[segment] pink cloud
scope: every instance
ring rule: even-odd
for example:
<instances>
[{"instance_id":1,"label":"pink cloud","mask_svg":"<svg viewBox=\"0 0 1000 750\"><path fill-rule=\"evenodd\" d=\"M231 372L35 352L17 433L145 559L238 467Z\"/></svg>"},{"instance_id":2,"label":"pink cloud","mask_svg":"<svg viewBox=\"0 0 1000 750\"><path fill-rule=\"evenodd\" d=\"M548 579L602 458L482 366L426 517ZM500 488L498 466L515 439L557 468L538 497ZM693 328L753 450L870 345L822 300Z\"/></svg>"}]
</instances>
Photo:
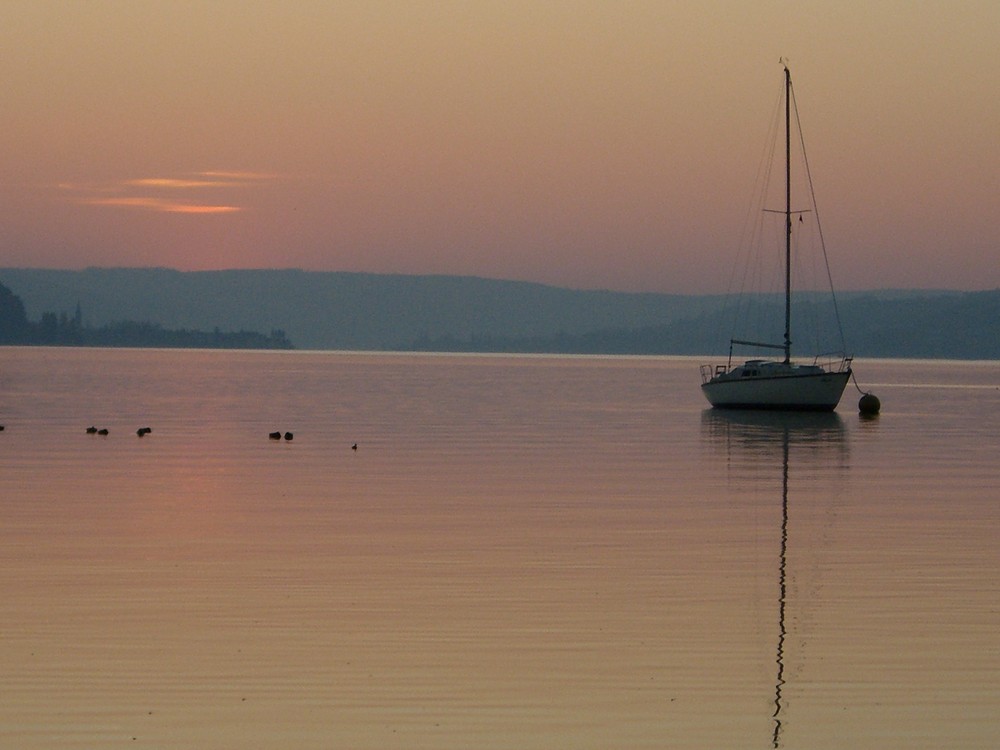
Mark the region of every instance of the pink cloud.
<instances>
[{"instance_id":1,"label":"pink cloud","mask_svg":"<svg viewBox=\"0 0 1000 750\"><path fill-rule=\"evenodd\" d=\"M243 211L242 207L227 205L211 205L174 202L152 197L129 197L123 196L119 197L79 199L77 202L88 205L133 208L172 213L207 214L229 213Z\"/></svg>"},{"instance_id":2,"label":"pink cloud","mask_svg":"<svg viewBox=\"0 0 1000 750\"><path fill-rule=\"evenodd\" d=\"M209 190L243 189L258 186L277 177L271 174L245 171L227 171L215 170L194 173L190 176L172 177L147 177L130 179L107 183L92 183L86 184L62 183L57 187L71 194L70 199L78 204L184 214L222 214L242 211L245 207L228 202L206 202L193 197L189 200L178 198L186 193L203 193ZM171 198L163 197L169 193Z\"/></svg>"}]
</instances>

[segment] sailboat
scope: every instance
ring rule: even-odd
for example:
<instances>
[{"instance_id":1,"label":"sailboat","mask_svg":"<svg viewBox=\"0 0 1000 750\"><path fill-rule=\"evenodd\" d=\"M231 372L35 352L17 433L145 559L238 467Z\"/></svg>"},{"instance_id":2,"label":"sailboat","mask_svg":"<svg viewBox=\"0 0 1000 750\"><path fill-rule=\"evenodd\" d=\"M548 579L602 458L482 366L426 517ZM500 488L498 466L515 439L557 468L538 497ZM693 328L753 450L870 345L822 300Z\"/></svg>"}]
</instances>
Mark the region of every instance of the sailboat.
<instances>
[{"instance_id":1,"label":"sailboat","mask_svg":"<svg viewBox=\"0 0 1000 750\"><path fill-rule=\"evenodd\" d=\"M801 216L802 212L792 210L791 185L791 145L792 83L788 66L783 59L784 74L785 191L784 224L784 272L784 343L770 343L731 338L728 363L701 365L702 392L714 408L819 411L832 411L837 407L851 374L852 357L841 353L821 361L817 358L811 363L795 363L791 357L791 302L793 215ZM733 348L738 345L783 351L783 358L748 360L733 366Z\"/></svg>"}]
</instances>

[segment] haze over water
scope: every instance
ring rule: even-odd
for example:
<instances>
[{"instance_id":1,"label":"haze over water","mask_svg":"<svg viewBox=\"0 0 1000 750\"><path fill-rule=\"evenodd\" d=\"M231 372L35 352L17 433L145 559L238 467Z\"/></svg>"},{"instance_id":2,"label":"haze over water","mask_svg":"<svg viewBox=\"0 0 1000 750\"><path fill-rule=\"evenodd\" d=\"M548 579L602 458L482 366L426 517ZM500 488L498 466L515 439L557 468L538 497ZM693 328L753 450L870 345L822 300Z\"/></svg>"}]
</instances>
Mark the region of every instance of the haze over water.
<instances>
[{"instance_id":1,"label":"haze over water","mask_svg":"<svg viewBox=\"0 0 1000 750\"><path fill-rule=\"evenodd\" d=\"M993 748L1000 731L997 551L1000 430L1000 363L856 362L857 374L884 402L879 419L860 420L852 388L835 416L785 418L723 415L706 409L694 359L407 355L0 348L0 639L5 678L0 709L0 746L23 748L149 747L154 748L664 748ZM293 441L268 439L272 430L292 431ZM110 429L106 437L84 433L89 425Z\"/></svg>"}]
</instances>

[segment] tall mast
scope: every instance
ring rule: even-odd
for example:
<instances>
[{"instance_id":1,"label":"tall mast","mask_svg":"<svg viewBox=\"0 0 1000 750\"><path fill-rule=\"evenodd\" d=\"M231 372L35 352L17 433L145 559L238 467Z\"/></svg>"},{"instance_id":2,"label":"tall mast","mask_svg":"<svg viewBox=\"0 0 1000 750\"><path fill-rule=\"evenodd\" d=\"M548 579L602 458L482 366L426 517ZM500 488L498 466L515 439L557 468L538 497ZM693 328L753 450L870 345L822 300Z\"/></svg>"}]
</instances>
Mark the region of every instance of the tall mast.
<instances>
[{"instance_id":1,"label":"tall mast","mask_svg":"<svg viewBox=\"0 0 1000 750\"><path fill-rule=\"evenodd\" d=\"M786 180L786 201L785 216L786 220L785 277L785 323L784 344L785 364L789 364L791 343L790 336L791 288L791 238L792 230L791 207L791 161L790 156L791 146L790 123L790 105L791 87L790 72L786 63L784 67L785 79L785 128L786 142L785 146L786 166L785 174Z\"/></svg>"}]
</instances>

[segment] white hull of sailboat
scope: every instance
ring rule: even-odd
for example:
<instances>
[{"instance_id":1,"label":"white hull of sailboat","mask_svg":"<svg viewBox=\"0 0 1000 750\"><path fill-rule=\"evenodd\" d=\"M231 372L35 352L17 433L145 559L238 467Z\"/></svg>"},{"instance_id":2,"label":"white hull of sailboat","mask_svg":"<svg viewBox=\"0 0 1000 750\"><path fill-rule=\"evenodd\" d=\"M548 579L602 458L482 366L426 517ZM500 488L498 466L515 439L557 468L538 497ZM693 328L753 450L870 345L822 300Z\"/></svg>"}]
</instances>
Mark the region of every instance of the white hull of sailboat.
<instances>
[{"instance_id":1,"label":"white hull of sailboat","mask_svg":"<svg viewBox=\"0 0 1000 750\"><path fill-rule=\"evenodd\" d=\"M806 373L741 378L736 379L722 375L702 384L702 390L709 403L715 408L821 411L832 411L838 405L850 376L850 369L839 372L822 371Z\"/></svg>"}]
</instances>

